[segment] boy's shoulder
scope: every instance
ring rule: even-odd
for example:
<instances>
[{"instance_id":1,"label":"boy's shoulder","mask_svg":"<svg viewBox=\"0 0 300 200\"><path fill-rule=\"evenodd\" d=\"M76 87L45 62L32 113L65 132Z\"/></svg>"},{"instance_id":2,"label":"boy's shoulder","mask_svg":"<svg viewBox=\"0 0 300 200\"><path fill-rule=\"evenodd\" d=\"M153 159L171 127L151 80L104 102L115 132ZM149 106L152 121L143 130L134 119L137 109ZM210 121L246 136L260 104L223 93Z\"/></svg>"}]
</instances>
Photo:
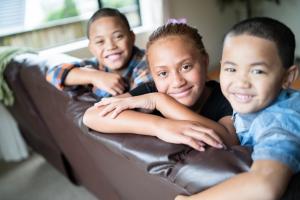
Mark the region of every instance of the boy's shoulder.
<instances>
[{"instance_id":1,"label":"boy's shoulder","mask_svg":"<svg viewBox=\"0 0 300 200\"><path fill-rule=\"evenodd\" d=\"M287 111L292 110L296 111L300 113L300 91L292 89L286 89L281 91L275 101L269 106L262 111L266 111L269 112L271 111L276 112L281 111L284 113L289 112Z\"/></svg>"},{"instance_id":2,"label":"boy's shoulder","mask_svg":"<svg viewBox=\"0 0 300 200\"><path fill-rule=\"evenodd\" d=\"M300 118L300 91L289 89L285 90L282 90L277 98L274 103L259 112L258 113L254 121L254 127L261 127L257 129L263 130L263 127L267 127L268 129L271 127L276 127L284 129L298 129L300 132L300 123L298 122Z\"/></svg>"}]
</instances>

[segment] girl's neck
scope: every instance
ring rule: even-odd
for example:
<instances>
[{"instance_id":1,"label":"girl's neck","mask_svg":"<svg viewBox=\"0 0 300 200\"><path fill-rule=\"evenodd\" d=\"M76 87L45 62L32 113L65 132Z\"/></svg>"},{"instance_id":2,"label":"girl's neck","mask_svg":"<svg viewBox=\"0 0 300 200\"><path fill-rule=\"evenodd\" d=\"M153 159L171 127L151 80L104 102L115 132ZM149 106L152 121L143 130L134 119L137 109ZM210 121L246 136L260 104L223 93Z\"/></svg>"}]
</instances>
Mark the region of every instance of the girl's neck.
<instances>
[{"instance_id":1,"label":"girl's neck","mask_svg":"<svg viewBox=\"0 0 300 200\"><path fill-rule=\"evenodd\" d=\"M211 93L211 89L209 87L205 86L202 93L198 99L192 107L190 107L191 109L197 113L200 113L203 107L203 106L206 102Z\"/></svg>"}]
</instances>

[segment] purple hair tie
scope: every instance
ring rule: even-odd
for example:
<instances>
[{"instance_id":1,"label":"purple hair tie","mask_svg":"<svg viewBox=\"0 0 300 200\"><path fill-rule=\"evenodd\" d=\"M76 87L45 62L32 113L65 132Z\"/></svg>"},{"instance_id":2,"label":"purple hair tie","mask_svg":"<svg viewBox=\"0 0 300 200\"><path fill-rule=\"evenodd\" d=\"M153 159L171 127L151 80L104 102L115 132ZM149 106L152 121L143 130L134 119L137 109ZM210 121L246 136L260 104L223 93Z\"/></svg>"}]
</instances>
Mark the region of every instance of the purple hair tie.
<instances>
[{"instance_id":1,"label":"purple hair tie","mask_svg":"<svg viewBox=\"0 0 300 200\"><path fill-rule=\"evenodd\" d=\"M187 22L186 18L178 18L180 19L170 18L172 19L168 19L167 24L186 24Z\"/></svg>"}]
</instances>

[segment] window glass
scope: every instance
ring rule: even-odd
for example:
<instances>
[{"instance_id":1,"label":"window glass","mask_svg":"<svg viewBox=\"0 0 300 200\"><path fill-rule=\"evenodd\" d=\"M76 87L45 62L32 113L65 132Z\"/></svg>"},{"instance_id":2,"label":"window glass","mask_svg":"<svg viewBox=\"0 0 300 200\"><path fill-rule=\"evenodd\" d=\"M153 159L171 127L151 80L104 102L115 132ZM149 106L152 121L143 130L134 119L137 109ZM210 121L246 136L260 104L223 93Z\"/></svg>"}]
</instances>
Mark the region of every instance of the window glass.
<instances>
[{"instance_id":1,"label":"window glass","mask_svg":"<svg viewBox=\"0 0 300 200\"><path fill-rule=\"evenodd\" d=\"M87 21L96 10L99 9L99 4L103 7L111 7L120 9L128 18L131 26L137 26L141 24L140 20L138 0L132 0L60 0L0 0L1 9L0 16L1 20L0 21L0 46L7 46L11 45L18 46L25 46L32 47L35 49L44 49L68 43L86 38L86 25Z\"/></svg>"},{"instance_id":2,"label":"window glass","mask_svg":"<svg viewBox=\"0 0 300 200\"><path fill-rule=\"evenodd\" d=\"M117 8L123 13L125 14L132 28L133 27L141 25L140 13L139 6L139 2L136 0L101 0L102 7L106 7Z\"/></svg>"}]
</instances>

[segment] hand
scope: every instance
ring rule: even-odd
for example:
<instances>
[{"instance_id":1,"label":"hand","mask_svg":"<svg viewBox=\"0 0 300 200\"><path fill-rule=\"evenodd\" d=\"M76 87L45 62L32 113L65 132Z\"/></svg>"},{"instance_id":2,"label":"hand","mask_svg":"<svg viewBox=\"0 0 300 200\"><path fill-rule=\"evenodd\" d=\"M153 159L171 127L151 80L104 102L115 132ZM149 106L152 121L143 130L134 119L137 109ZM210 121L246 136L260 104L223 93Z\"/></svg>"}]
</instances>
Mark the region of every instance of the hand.
<instances>
[{"instance_id":1,"label":"hand","mask_svg":"<svg viewBox=\"0 0 300 200\"><path fill-rule=\"evenodd\" d=\"M189 146L197 150L201 151L205 151L205 143L213 147L220 149L224 147L223 143L219 136L211 129L204 127L197 122L189 121L177 120L163 119L159 125L158 123L157 137L164 141L171 143L178 144L184 144Z\"/></svg>"},{"instance_id":2,"label":"hand","mask_svg":"<svg viewBox=\"0 0 300 200\"><path fill-rule=\"evenodd\" d=\"M173 200L188 200L189 197L181 195L180 195L176 196L177 197Z\"/></svg>"},{"instance_id":3,"label":"hand","mask_svg":"<svg viewBox=\"0 0 300 200\"><path fill-rule=\"evenodd\" d=\"M106 91L112 95L113 96L120 95L118 94L123 94L127 86L127 85L124 80L119 74L107 72L100 71L94 72L91 78L92 82L91 80L92 85L98 88Z\"/></svg>"},{"instance_id":4,"label":"hand","mask_svg":"<svg viewBox=\"0 0 300 200\"><path fill-rule=\"evenodd\" d=\"M99 114L101 116L105 116L111 113L110 117L112 118L116 118L122 111L129 109L133 109L138 108L147 110L151 110L151 111L155 109L155 93L151 93L147 94L133 97L116 97L104 98L99 102L94 104L95 107L105 106Z\"/></svg>"}]
</instances>

